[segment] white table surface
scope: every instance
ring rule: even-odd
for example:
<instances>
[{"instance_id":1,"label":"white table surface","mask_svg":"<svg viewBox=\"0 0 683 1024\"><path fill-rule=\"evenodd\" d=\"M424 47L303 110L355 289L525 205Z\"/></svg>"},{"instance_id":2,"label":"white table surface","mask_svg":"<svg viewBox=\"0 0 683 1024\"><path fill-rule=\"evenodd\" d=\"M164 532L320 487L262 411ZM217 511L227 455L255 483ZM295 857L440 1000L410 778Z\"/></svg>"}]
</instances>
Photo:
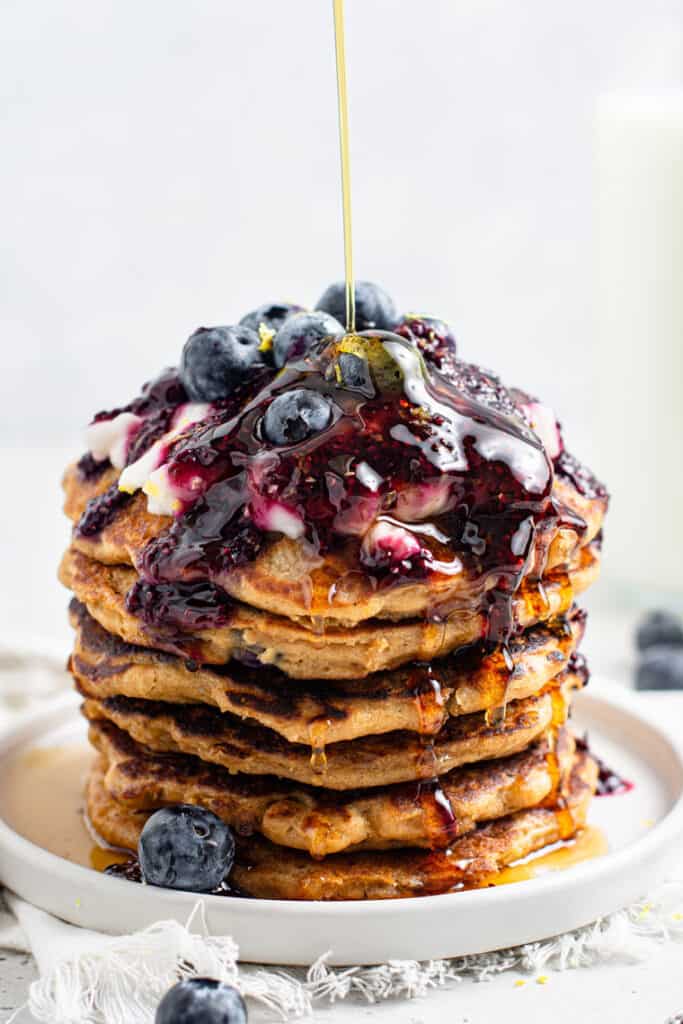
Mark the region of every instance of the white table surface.
<instances>
[{"instance_id":1,"label":"white table surface","mask_svg":"<svg viewBox=\"0 0 683 1024\"><path fill-rule=\"evenodd\" d=\"M357 1002L318 1008L312 1019L321 1024L487 1024L503 1020L511 1024L530 1024L537 1021L561 1024L663 1024L674 1013L683 1013L683 944L668 943L661 946L645 964L600 967L550 974L546 983L510 972L485 983L464 982L412 1002L394 1000L373 1008ZM55 568L69 532L59 513L58 478L72 451L46 448L32 451L0 450L0 477L6 483L7 497L0 504L3 576L0 591L0 647L41 649L60 657L68 651L69 633L65 617L66 596L55 580ZM590 598L591 617L585 649L596 672L629 681L632 671L632 632L636 611L608 593ZM0 1024L4 1024L23 1001L36 969L30 957L0 951ZM674 722L683 740L683 694L648 694L654 712L671 728ZM251 1024L275 1019L257 1009L250 1016ZM19 504L10 500L13 494L22 496Z\"/></svg>"}]
</instances>

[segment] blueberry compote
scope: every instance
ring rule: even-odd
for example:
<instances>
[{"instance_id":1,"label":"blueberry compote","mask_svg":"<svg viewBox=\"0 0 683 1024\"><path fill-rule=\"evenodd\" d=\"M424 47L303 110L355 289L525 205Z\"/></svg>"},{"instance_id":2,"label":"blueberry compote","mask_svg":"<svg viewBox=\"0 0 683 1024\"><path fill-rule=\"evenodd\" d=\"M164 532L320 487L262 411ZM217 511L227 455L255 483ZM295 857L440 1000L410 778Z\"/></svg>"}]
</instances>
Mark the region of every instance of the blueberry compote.
<instances>
[{"instance_id":1,"label":"blueberry compote","mask_svg":"<svg viewBox=\"0 0 683 1024\"><path fill-rule=\"evenodd\" d=\"M563 511L552 501L553 463L510 392L490 372L457 359L451 333L439 320L406 317L399 327L403 336L375 330L323 341L281 370L259 365L229 396L211 403L198 421L175 431L176 413L188 399L175 371L166 371L129 406L96 416L97 422L127 411L142 418L127 455L126 464L133 465L158 441L163 450L155 465L173 502L174 520L136 555L141 580L128 596L128 607L156 630L189 630L224 624L229 616L229 601L222 587L230 573L253 560L270 538L284 534L307 546L312 555L334 552L355 572L364 573L372 589L466 572L467 585L458 591L457 606L488 610L483 640L493 644L506 643L512 629L512 598L524 574L530 571L534 550L562 519ZM114 487L90 502L76 532L96 536L130 498ZM297 392L316 397L301 404L306 429L299 429L296 404L288 403L287 431L266 431L266 413L275 400ZM586 493L593 484L568 457L558 471L577 479ZM453 608L443 603L433 609L434 619L446 617ZM312 418L309 411L323 402L330 412ZM86 461L83 472L100 472Z\"/></svg>"},{"instance_id":2,"label":"blueberry compote","mask_svg":"<svg viewBox=\"0 0 683 1024\"><path fill-rule=\"evenodd\" d=\"M126 465L132 465L170 430L177 412L189 401L175 368L167 368L158 377L143 386L141 395L126 406L96 413L92 423L112 420L121 413L129 412L141 418L141 425L134 435L127 453ZM89 501L76 529L77 534L83 537L95 537L111 522L119 510L129 504L133 494L120 490L116 481L106 490ZM214 403L212 414L219 418L235 409L259 388L262 382L272 376L272 372L260 367L248 383L239 388L230 399ZM80 477L87 482L95 482L112 466L108 459L97 460L87 452L79 461L77 467ZM173 443L178 445L182 439L182 433Z\"/></svg>"},{"instance_id":3,"label":"blueberry compote","mask_svg":"<svg viewBox=\"0 0 683 1024\"><path fill-rule=\"evenodd\" d=\"M397 334L415 342L425 358L439 370L448 371L455 371L456 340L450 328L445 322L433 317L409 314L404 317L395 328Z\"/></svg>"},{"instance_id":4,"label":"blueberry compote","mask_svg":"<svg viewBox=\"0 0 683 1024\"><path fill-rule=\"evenodd\" d=\"M527 567L537 530L558 519L551 498L553 467L540 442L518 413L508 392L492 374L452 358L447 373L429 373L415 344L394 334L374 331L330 341L279 371L265 369L227 399L214 403L207 418L187 428L170 446L163 465L167 487L176 496L177 513L172 524L146 546L137 559L142 581L129 597L129 607L155 627L195 628L225 621L226 605L215 599L228 573L254 559L270 535L285 534L309 546L313 553L339 552L377 588L468 571L471 604L490 606L486 639L495 643L507 640L511 627L511 599ZM330 407L321 429L302 432L295 443L276 445L263 429L265 413L276 397L298 389L315 392ZM347 374L342 356L365 362L368 372ZM435 618L451 610L439 607Z\"/></svg>"},{"instance_id":5,"label":"blueberry compote","mask_svg":"<svg viewBox=\"0 0 683 1024\"><path fill-rule=\"evenodd\" d=\"M585 753L589 753L598 766L598 778L595 796L610 796L627 794L633 790L635 785L632 781L626 779L608 765L591 750L587 735L577 738L577 749Z\"/></svg>"},{"instance_id":6,"label":"blueberry compote","mask_svg":"<svg viewBox=\"0 0 683 1024\"><path fill-rule=\"evenodd\" d=\"M128 860L118 863L113 863L105 868L104 873L113 877L136 883L142 883L143 879L141 867L137 856L132 855ZM225 880L222 884L210 892L214 895L245 898L246 894L236 886Z\"/></svg>"}]
</instances>

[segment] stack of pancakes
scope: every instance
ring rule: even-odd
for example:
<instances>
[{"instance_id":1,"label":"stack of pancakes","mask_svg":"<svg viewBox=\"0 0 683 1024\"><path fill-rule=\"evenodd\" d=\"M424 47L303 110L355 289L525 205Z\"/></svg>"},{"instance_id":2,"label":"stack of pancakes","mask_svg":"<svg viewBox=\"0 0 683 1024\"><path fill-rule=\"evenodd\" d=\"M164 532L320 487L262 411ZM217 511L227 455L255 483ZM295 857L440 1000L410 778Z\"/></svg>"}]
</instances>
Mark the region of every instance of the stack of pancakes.
<instances>
[{"instance_id":1,"label":"stack of pancakes","mask_svg":"<svg viewBox=\"0 0 683 1024\"><path fill-rule=\"evenodd\" d=\"M577 745L568 722L572 693L588 679L584 659L577 652L586 621L573 599L596 579L606 495L569 457L556 465L552 499L562 512L539 539L522 581L508 597L512 633L506 645L486 643L487 592L468 572L410 580L392 588L373 587L344 548L311 561L304 544L273 534L257 556L230 573L222 615L202 606L196 577L189 614L182 584L156 589L146 615L144 582L138 569L145 545L171 528L168 516L150 514L143 494L117 501L117 469L81 460L65 476L66 511L76 527L59 575L73 594L70 610L76 637L70 664L97 757L88 784L87 810L94 830L110 845L133 851L149 813L168 804L191 803L207 807L235 829L239 847L231 882L253 897L305 899L362 899L431 894L487 884L502 867L552 843L572 837L583 826L596 782L596 764ZM107 512L99 531L77 529L98 501Z\"/></svg>"}]
</instances>

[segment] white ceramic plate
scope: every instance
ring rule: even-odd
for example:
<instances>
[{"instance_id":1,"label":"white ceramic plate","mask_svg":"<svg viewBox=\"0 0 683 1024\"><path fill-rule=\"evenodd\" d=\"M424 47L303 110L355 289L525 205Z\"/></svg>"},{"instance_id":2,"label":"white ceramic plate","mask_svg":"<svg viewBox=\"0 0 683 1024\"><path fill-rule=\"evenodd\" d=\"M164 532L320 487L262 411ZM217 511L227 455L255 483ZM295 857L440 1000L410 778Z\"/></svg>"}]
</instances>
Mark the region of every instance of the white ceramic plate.
<instances>
[{"instance_id":1,"label":"white ceramic plate","mask_svg":"<svg viewBox=\"0 0 683 1024\"><path fill-rule=\"evenodd\" d=\"M641 698L620 688L592 685L575 699L574 723L580 730L589 729L592 749L636 786L630 794L594 800L591 821L606 832L611 852L568 869L502 887L437 896L386 901L320 903L203 897L210 932L234 936L244 961L286 965L307 965L329 950L333 965L371 964L392 959L429 959L469 954L534 941L584 925L643 896L666 875L677 842L683 838L683 757L675 742L649 721ZM143 928L156 920L174 918L185 923L198 897L134 884L82 868L47 852L15 833L0 817L0 879L20 896L76 925L117 933ZM0 773L11 759L34 747L52 747L86 737L75 699L69 696L31 716L0 740Z\"/></svg>"}]
</instances>

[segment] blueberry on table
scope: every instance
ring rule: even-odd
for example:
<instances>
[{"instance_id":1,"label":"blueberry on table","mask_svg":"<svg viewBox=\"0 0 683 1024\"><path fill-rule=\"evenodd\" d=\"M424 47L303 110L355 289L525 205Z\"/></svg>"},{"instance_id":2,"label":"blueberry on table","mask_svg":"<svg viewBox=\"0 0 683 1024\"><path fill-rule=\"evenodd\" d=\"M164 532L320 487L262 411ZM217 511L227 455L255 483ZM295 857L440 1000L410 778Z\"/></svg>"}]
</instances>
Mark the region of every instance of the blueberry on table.
<instances>
[{"instance_id":1,"label":"blueberry on table","mask_svg":"<svg viewBox=\"0 0 683 1024\"><path fill-rule=\"evenodd\" d=\"M397 319L397 311L393 301L386 291L378 285L367 281L356 281L354 290L355 300L355 326L357 331L372 329L391 330ZM346 292L344 282L336 282L327 288L316 305L316 309L325 311L342 323L346 324Z\"/></svg>"},{"instance_id":2,"label":"blueberry on table","mask_svg":"<svg viewBox=\"0 0 683 1024\"><path fill-rule=\"evenodd\" d=\"M654 646L662 645L683 646L683 624L678 617L667 611L656 610L649 613L642 619L637 628L636 635L636 647L642 651Z\"/></svg>"},{"instance_id":3,"label":"blueberry on table","mask_svg":"<svg viewBox=\"0 0 683 1024\"><path fill-rule=\"evenodd\" d=\"M196 892L208 892L217 888L231 871L236 851L234 837L229 827L213 813L203 808L187 804L178 804L156 811L147 821L141 833L138 845L138 855L144 881L159 887Z\"/></svg>"},{"instance_id":4,"label":"blueberry on table","mask_svg":"<svg viewBox=\"0 0 683 1024\"><path fill-rule=\"evenodd\" d=\"M292 303L267 303L248 313L240 319L240 324L249 328L257 333L262 325L272 331L277 331L292 314L302 311L303 307Z\"/></svg>"},{"instance_id":5,"label":"blueberry on table","mask_svg":"<svg viewBox=\"0 0 683 1024\"><path fill-rule=\"evenodd\" d=\"M245 1003L237 988L208 978L193 978L177 983L167 992L159 1003L155 1016L155 1024L246 1024L248 1018Z\"/></svg>"},{"instance_id":6,"label":"blueberry on table","mask_svg":"<svg viewBox=\"0 0 683 1024\"><path fill-rule=\"evenodd\" d=\"M273 342L273 357L276 367L282 367L287 362L302 357L323 339L340 337L344 333L344 329L339 321L327 313L319 311L290 316L276 333Z\"/></svg>"},{"instance_id":7,"label":"blueberry on table","mask_svg":"<svg viewBox=\"0 0 683 1024\"><path fill-rule=\"evenodd\" d=\"M270 404L263 418L263 432L265 439L275 445L282 446L296 444L323 430L329 425L332 415L332 411L329 401L316 392L305 388L297 388L278 395Z\"/></svg>"},{"instance_id":8,"label":"blueberry on table","mask_svg":"<svg viewBox=\"0 0 683 1024\"><path fill-rule=\"evenodd\" d=\"M180 367L180 378L190 399L199 402L210 402L229 396L246 377L253 366L261 362L259 337L256 332L242 325L198 329L186 342L182 353Z\"/></svg>"},{"instance_id":9,"label":"blueberry on table","mask_svg":"<svg viewBox=\"0 0 683 1024\"><path fill-rule=\"evenodd\" d=\"M636 670L636 689L643 690L672 690L683 689L683 647L662 645L647 648L642 654Z\"/></svg>"}]
</instances>

